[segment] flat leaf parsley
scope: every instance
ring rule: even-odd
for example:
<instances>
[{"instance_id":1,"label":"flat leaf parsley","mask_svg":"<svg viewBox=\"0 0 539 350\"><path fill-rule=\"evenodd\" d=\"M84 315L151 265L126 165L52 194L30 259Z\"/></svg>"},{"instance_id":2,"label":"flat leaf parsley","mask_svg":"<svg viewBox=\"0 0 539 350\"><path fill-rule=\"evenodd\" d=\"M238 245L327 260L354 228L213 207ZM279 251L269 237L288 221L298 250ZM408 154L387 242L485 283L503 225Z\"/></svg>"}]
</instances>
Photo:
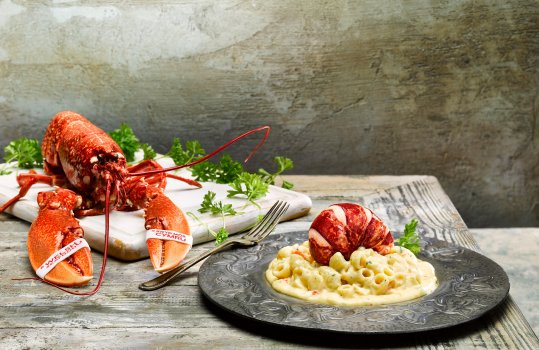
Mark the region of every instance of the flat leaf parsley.
<instances>
[{"instance_id":1,"label":"flat leaf parsley","mask_svg":"<svg viewBox=\"0 0 539 350\"><path fill-rule=\"evenodd\" d=\"M207 161L194 165L191 168L192 174L197 181L212 181L221 184L228 184L236 180L244 171L243 165L239 162L232 159L231 155L225 154L219 159L219 163L217 164Z\"/></svg>"},{"instance_id":2,"label":"flat leaf parsley","mask_svg":"<svg viewBox=\"0 0 539 350\"><path fill-rule=\"evenodd\" d=\"M244 172L235 180L231 183L229 185L232 189L228 191L227 197L231 197L239 195L245 196L248 201L254 204L258 207L260 206L254 201L265 196L268 191L269 187L268 183L264 181L260 175Z\"/></svg>"},{"instance_id":3,"label":"flat leaf parsley","mask_svg":"<svg viewBox=\"0 0 539 350\"><path fill-rule=\"evenodd\" d=\"M156 153L150 145L146 143L141 143L131 127L126 123L121 123L120 128L116 129L109 134L114 141L119 145L123 152L126 158L126 162L133 162L135 159L135 152L142 148L144 154L143 159L146 160L153 159L156 157Z\"/></svg>"},{"instance_id":4,"label":"flat leaf parsley","mask_svg":"<svg viewBox=\"0 0 539 350\"><path fill-rule=\"evenodd\" d=\"M275 183L275 179L283 172L287 170L292 169L294 165L292 160L288 158L280 156L274 157L274 161L278 164L278 171L272 174L262 168L258 169L258 173L264 181L272 185L276 184ZM283 181L281 186L284 188L289 189L293 188L293 184L287 181Z\"/></svg>"},{"instance_id":5,"label":"flat leaf parsley","mask_svg":"<svg viewBox=\"0 0 539 350\"><path fill-rule=\"evenodd\" d=\"M120 127L109 133L112 139L119 145L123 152L128 162L133 162L135 153L140 147L140 143L139 140L134 133L131 127L130 127L125 123L121 123Z\"/></svg>"},{"instance_id":6,"label":"flat leaf parsley","mask_svg":"<svg viewBox=\"0 0 539 350\"><path fill-rule=\"evenodd\" d=\"M207 224L203 223L198 216L193 213L189 212L188 215L189 215L199 222L205 225L210 233L216 238L215 244L218 245L225 241L228 238L229 234L225 224L225 216L232 216L238 214L233 208L231 204L224 204L220 201L215 201L216 193L212 191L208 191L204 196L201 204L201 208L197 209L201 213L206 213L210 212L212 215L219 215L222 217L222 221L223 225L217 232L209 228Z\"/></svg>"},{"instance_id":7,"label":"flat leaf parsley","mask_svg":"<svg viewBox=\"0 0 539 350\"><path fill-rule=\"evenodd\" d=\"M419 236L416 231L416 229L418 222L416 219L412 219L410 223L406 224L403 235L399 239L395 241L395 245L403 247L409 250L416 255L419 253L420 249L419 240Z\"/></svg>"},{"instance_id":8,"label":"flat leaf parsley","mask_svg":"<svg viewBox=\"0 0 539 350\"><path fill-rule=\"evenodd\" d=\"M184 148L179 138L174 138L170 150L165 154L174 160L175 165L182 165L188 163L201 157L205 155L205 150L203 149L198 141L187 141Z\"/></svg>"},{"instance_id":9,"label":"flat leaf parsley","mask_svg":"<svg viewBox=\"0 0 539 350\"><path fill-rule=\"evenodd\" d=\"M23 137L12 141L4 148L4 160L8 163L16 161L18 162L18 167L28 169L39 167L43 167L43 161L39 140Z\"/></svg>"},{"instance_id":10,"label":"flat leaf parsley","mask_svg":"<svg viewBox=\"0 0 539 350\"><path fill-rule=\"evenodd\" d=\"M230 215L235 215L238 213L233 209L232 204L223 204L220 200L219 202L215 201L216 194L212 191L208 191L204 196L203 201L201 204L201 208L197 209L201 213L211 212L214 215L223 215L221 216Z\"/></svg>"}]
</instances>

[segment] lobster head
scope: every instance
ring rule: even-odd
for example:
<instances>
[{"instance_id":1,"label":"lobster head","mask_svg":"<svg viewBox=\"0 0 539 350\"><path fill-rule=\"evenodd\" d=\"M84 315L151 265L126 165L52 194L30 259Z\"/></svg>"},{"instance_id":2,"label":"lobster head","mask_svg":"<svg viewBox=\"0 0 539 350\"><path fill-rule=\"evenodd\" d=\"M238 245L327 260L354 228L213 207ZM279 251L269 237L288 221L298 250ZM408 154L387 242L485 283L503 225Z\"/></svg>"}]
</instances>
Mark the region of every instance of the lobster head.
<instances>
[{"instance_id":1,"label":"lobster head","mask_svg":"<svg viewBox=\"0 0 539 350\"><path fill-rule=\"evenodd\" d=\"M53 117L46 130L42 145L42 150L45 172L51 174L64 174L71 185L91 203L84 202L82 207L90 207L95 205L104 206L107 182L111 181L112 187L111 201L114 203L118 197L118 187L128 172L126 168L126 159L120 147L107 133L90 122L83 116L70 110L59 113Z\"/></svg>"}]
</instances>

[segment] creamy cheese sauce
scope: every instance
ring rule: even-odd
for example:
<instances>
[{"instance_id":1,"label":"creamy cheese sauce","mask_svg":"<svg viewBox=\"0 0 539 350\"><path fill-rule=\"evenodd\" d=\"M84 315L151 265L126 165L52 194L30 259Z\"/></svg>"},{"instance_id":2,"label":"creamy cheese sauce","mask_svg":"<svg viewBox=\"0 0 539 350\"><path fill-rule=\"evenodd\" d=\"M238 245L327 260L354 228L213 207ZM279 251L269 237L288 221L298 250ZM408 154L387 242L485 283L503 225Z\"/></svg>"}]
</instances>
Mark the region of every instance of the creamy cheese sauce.
<instances>
[{"instance_id":1,"label":"creamy cheese sauce","mask_svg":"<svg viewBox=\"0 0 539 350\"><path fill-rule=\"evenodd\" d=\"M386 255L381 255L373 250L361 247L351 255L350 260L346 260L341 253L337 253L332 256L328 266L321 266L311 257L309 249L309 241L281 248L265 272L266 278L275 290L281 293L315 303L342 306L355 306L380 305L408 301L429 294L437 288L437 282L433 266L427 262L417 259L414 254L404 247L393 247L390 253Z\"/></svg>"}]
</instances>

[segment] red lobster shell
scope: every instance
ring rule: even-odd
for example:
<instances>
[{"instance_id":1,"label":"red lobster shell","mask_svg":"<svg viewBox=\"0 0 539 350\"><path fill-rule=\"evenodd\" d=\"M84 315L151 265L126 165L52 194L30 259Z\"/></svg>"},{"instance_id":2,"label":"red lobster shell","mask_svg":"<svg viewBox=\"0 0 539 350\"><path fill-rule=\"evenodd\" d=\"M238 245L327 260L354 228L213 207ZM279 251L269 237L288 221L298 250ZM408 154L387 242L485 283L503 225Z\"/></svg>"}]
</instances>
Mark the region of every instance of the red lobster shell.
<instances>
[{"instance_id":1,"label":"red lobster shell","mask_svg":"<svg viewBox=\"0 0 539 350\"><path fill-rule=\"evenodd\" d=\"M335 204L322 211L314 220L309 230L309 242L311 255L319 264L328 265L332 255L340 251L347 261L353 252L361 246L373 249L381 254L388 254L393 245L393 237L388 228L371 210L360 205L351 203L341 203Z\"/></svg>"},{"instance_id":2,"label":"red lobster shell","mask_svg":"<svg viewBox=\"0 0 539 350\"><path fill-rule=\"evenodd\" d=\"M166 178L173 178L201 188L198 182L175 175L165 173L202 162L220 152L242 138L256 132L265 130L264 139L252 150L247 161L265 141L269 133L269 125L251 130L229 141L211 153L185 164L165 169L152 159L129 167L121 149L111 137L80 114L70 111L63 111L54 116L46 130L42 145L45 174L38 174L34 171L17 175L19 193L0 206L0 213L25 196L32 185L39 183L69 188L59 188L54 192L43 192L38 195L40 210L37 218L31 226L28 241L29 258L32 266L43 281L72 294L81 295L92 295L98 291L104 276L108 246L110 210L131 210L144 209L145 226L147 230L168 232L173 236L183 236L183 241L169 240L161 236L146 239L151 260L157 272L167 271L178 265L185 257L191 245L189 224L184 214L165 194ZM77 286L85 284L92 278L93 269L90 250L81 243L84 232L74 216L85 216L105 214L105 235L101 273L95 289L89 292L72 292L58 286ZM69 258L56 265L52 264L63 256ZM73 251L73 244L79 245L80 251ZM72 255L67 255L63 248L72 250ZM42 265L48 266L42 270Z\"/></svg>"}]
</instances>

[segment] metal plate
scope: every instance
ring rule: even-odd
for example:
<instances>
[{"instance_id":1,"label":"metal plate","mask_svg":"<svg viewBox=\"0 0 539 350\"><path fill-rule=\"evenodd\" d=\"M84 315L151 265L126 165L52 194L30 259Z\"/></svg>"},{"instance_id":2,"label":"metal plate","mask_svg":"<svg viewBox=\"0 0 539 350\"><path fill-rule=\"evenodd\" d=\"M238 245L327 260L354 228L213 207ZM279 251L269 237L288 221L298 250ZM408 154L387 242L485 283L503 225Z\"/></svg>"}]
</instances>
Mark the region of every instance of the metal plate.
<instances>
[{"instance_id":1,"label":"metal plate","mask_svg":"<svg viewBox=\"0 0 539 350\"><path fill-rule=\"evenodd\" d=\"M488 258L474 251L442 241L428 238L422 240L422 250L418 257L431 263L435 268L439 286L433 293L409 302L382 306L358 307L340 307L310 303L281 294L273 290L265 278L265 270L280 248L307 240L306 231L299 231L272 235L257 246L241 249L228 250L212 256L204 262L199 271L198 283L204 295L214 303L231 312L247 318L277 325L300 328L363 334L389 334L419 332L449 327L478 318L502 302L509 292L509 281L507 275L500 266Z\"/></svg>"}]
</instances>

